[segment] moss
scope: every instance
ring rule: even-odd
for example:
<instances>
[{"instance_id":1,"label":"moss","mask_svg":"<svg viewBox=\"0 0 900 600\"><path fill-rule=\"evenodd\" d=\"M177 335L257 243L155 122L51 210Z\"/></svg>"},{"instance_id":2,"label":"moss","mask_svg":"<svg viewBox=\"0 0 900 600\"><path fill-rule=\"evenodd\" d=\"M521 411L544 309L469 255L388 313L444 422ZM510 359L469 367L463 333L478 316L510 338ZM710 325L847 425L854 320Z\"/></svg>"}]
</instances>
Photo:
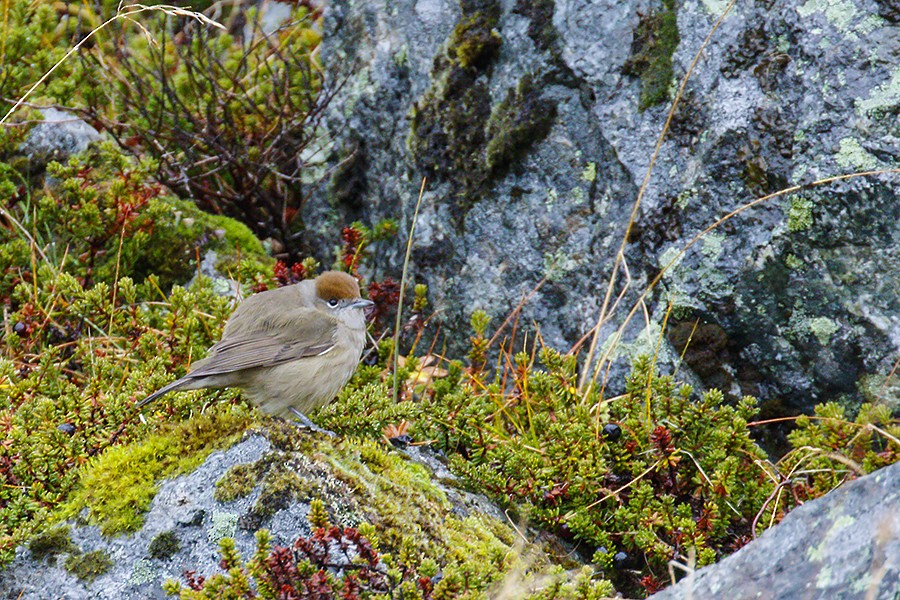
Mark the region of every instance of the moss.
<instances>
[{"instance_id":1,"label":"moss","mask_svg":"<svg viewBox=\"0 0 900 600\"><path fill-rule=\"evenodd\" d=\"M152 539L148 547L148 551L150 556L155 559L164 560L169 558L181 549L181 543L176 533L170 530L159 534Z\"/></svg>"},{"instance_id":2,"label":"moss","mask_svg":"<svg viewBox=\"0 0 900 600\"><path fill-rule=\"evenodd\" d=\"M279 464L269 471L263 479L260 496L251 509L251 513L262 518L269 517L288 506L296 498L301 497L304 493L309 491L309 484L299 477L295 471L291 470L289 466L284 464Z\"/></svg>"},{"instance_id":3,"label":"moss","mask_svg":"<svg viewBox=\"0 0 900 600\"><path fill-rule=\"evenodd\" d=\"M247 496L255 488L257 481L257 470L254 465L246 464L239 464L230 467L216 483L216 488L214 494L215 500L219 502L229 502Z\"/></svg>"},{"instance_id":4,"label":"moss","mask_svg":"<svg viewBox=\"0 0 900 600\"><path fill-rule=\"evenodd\" d=\"M60 517L69 518L77 515L85 508L90 508L89 522L97 524L105 535L134 531L140 527L143 517L157 491L157 482L164 477L192 471L215 449L228 447L238 440L251 421L250 413L243 407L226 405L217 407L135 444L111 448L94 460L84 469L77 489L59 511Z\"/></svg>"},{"instance_id":5,"label":"moss","mask_svg":"<svg viewBox=\"0 0 900 600\"><path fill-rule=\"evenodd\" d=\"M57 526L36 536L29 541L28 547L35 560L40 561L48 557L52 558L59 554L66 552L71 552L75 547L70 537L71 531L68 526Z\"/></svg>"},{"instance_id":6,"label":"moss","mask_svg":"<svg viewBox=\"0 0 900 600\"><path fill-rule=\"evenodd\" d=\"M641 92L639 100L639 111L666 102L669 98L669 89L674 75L672 57L679 43L675 0L663 0L663 7L658 10L652 10L641 16L633 35L632 55L624 65L624 73L639 77L641 81Z\"/></svg>"},{"instance_id":7,"label":"moss","mask_svg":"<svg viewBox=\"0 0 900 600\"><path fill-rule=\"evenodd\" d=\"M495 28L499 21L499 3L485 1L480 3L463 3L463 15L440 54L436 57L431 75L432 85L410 110L410 131L407 141L410 152L420 169L452 183L457 193L457 206L465 210L485 194L494 180L503 174L535 144L544 139L549 131L556 114L555 104L541 95L541 84L528 74L514 87L508 90L503 100L494 107L487 81L502 41Z\"/></svg>"},{"instance_id":8,"label":"moss","mask_svg":"<svg viewBox=\"0 0 900 600\"><path fill-rule=\"evenodd\" d=\"M532 74L525 74L514 90L509 90L503 101L493 110L487 125L488 142L485 151L486 165L491 172L497 174L505 172L513 163L517 161L535 144L546 138L556 117L556 105L542 96Z\"/></svg>"},{"instance_id":9,"label":"moss","mask_svg":"<svg viewBox=\"0 0 900 600\"><path fill-rule=\"evenodd\" d=\"M479 12L463 18L454 28L447 51L449 56L455 59L459 66L465 69L484 69L492 62L498 53L502 42L502 37L494 28L497 23L497 17L484 12Z\"/></svg>"},{"instance_id":10,"label":"moss","mask_svg":"<svg viewBox=\"0 0 900 600\"><path fill-rule=\"evenodd\" d=\"M554 0L517 0L513 12L526 16L529 20L528 28L526 33L535 44L538 49L551 52L555 50L559 39L559 34L553 24L553 17L555 4Z\"/></svg>"},{"instance_id":11,"label":"moss","mask_svg":"<svg viewBox=\"0 0 900 600\"><path fill-rule=\"evenodd\" d=\"M113 561L109 555L105 550L99 549L85 553L74 553L69 555L64 562L64 567L66 571L85 581L90 582L109 571L113 565Z\"/></svg>"}]
</instances>

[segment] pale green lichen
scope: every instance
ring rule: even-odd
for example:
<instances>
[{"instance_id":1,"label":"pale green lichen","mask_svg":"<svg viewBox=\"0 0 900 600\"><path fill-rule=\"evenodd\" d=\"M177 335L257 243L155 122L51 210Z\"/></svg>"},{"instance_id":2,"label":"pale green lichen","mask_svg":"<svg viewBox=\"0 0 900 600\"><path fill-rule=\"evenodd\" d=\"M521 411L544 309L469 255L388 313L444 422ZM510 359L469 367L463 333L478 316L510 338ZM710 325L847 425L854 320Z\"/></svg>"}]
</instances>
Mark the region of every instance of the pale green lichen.
<instances>
[{"instance_id":1,"label":"pale green lichen","mask_svg":"<svg viewBox=\"0 0 900 600\"><path fill-rule=\"evenodd\" d=\"M673 245L666 249L658 258L658 263L661 268L667 269L666 277L672 278L675 270L679 265L685 256L681 252L681 248Z\"/></svg>"},{"instance_id":2,"label":"pale green lichen","mask_svg":"<svg viewBox=\"0 0 900 600\"><path fill-rule=\"evenodd\" d=\"M544 273L548 280L553 281L559 281L567 274L575 270L580 267L583 261L581 258L573 255L568 251L562 248L559 248L551 253L545 253L543 257Z\"/></svg>"},{"instance_id":3,"label":"pale green lichen","mask_svg":"<svg viewBox=\"0 0 900 600\"><path fill-rule=\"evenodd\" d=\"M872 170L878 168L879 164L876 157L864 149L858 140L848 137L840 140L840 149L835 155L835 161L839 166L860 171Z\"/></svg>"},{"instance_id":4,"label":"pale green lichen","mask_svg":"<svg viewBox=\"0 0 900 600\"><path fill-rule=\"evenodd\" d=\"M815 13L823 13L828 20L837 28L845 33L849 33L850 26L857 17L859 12L856 6L849 0L809 0L796 8L798 14L802 17L807 17Z\"/></svg>"},{"instance_id":5,"label":"pale green lichen","mask_svg":"<svg viewBox=\"0 0 900 600\"><path fill-rule=\"evenodd\" d=\"M127 582L137 586L144 585L153 582L156 578L157 573L151 561L146 559L139 559L134 565L131 573Z\"/></svg>"},{"instance_id":6,"label":"pale green lichen","mask_svg":"<svg viewBox=\"0 0 900 600\"><path fill-rule=\"evenodd\" d=\"M789 231L794 232L798 232L807 230L813 226L813 202L807 198L797 195L793 195L789 197L790 206L788 212L787 226Z\"/></svg>"},{"instance_id":7,"label":"pale green lichen","mask_svg":"<svg viewBox=\"0 0 900 600\"><path fill-rule=\"evenodd\" d=\"M785 258L785 263L788 268L793 270L800 269L804 264L802 260L793 254L788 254Z\"/></svg>"},{"instance_id":8,"label":"pale green lichen","mask_svg":"<svg viewBox=\"0 0 900 600\"><path fill-rule=\"evenodd\" d=\"M581 175L582 180L593 183L596 179L597 175L597 166L595 162L589 162L585 167Z\"/></svg>"},{"instance_id":9,"label":"pale green lichen","mask_svg":"<svg viewBox=\"0 0 900 600\"><path fill-rule=\"evenodd\" d=\"M891 74L890 79L871 89L867 99L859 98L855 100L855 108L858 115L863 116L872 114L877 115L885 114L893 111L900 102L900 68L896 68Z\"/></svg>"},{"instance_id":10,"label":"pale green lichen","mask_svg":"<svg viewBox=\"0 0 900 600\"><path fill-rule=\"evenodd\" d=\"M675 204L678 208L682 210L686 209L692 199L697 196L698 190L695 188L690 188L684 190L677 195L676 199Z\"/></svg>"},{"instance_id":11,"label":"pale green lichen","mask_svg":"<svg viewBox=\"0 0 900 600\"><path fill-rule=\"evenodd\" d=\"M701 251L708 260L714 261L723 253L723 246L725 239L724 235L714 233L710 233L702 238L702 246Z\"/></svg>"},{"instance_id":12,"label":"pale green lichen","mask_svg":"<svg viewBox=\"0 0 900 600\"><path fill-rule=\"evenodd\" d=\"M808 325L810 332L814 335L821 345L826 346L829 342L831 338L840 328L838 324L832 320L826 317L817 317L809 320Z\"/></svg>"},{"instance_id":13,"label":"pale green lichen","mask_svg":"<svg viewBox=\"0 0 900 600\"><path fill-rule=\"evenodd\" d=\"M212 545L216 545L224 539L233 537L237 529L237 524L239 518L237 514L228 512L214 512L211 518L211 522L207 534L207 540Z\"/></svg>"}]
</instances>

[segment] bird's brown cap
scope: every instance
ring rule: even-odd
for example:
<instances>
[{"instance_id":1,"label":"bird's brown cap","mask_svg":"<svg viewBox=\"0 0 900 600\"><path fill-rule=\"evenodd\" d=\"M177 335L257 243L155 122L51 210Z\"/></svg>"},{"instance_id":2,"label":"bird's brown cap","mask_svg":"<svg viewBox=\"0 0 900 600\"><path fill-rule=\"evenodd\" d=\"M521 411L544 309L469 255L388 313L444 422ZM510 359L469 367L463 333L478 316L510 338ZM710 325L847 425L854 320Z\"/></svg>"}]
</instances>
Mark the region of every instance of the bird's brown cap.
<instances>
[{"instance_id":1,"label":"bird's brown cap","mask_svg":"<svg viewBox=\"0 0 900 600\"><path fill-rule=\"evenodd\" d=\"M355 299L360 298L360 291L359 286L355 278L346 273L338 271L327 271L318 276L315 280L316 293L319 298L325 300L338 299L336 300Z\"/></svg>"}]
</instances>

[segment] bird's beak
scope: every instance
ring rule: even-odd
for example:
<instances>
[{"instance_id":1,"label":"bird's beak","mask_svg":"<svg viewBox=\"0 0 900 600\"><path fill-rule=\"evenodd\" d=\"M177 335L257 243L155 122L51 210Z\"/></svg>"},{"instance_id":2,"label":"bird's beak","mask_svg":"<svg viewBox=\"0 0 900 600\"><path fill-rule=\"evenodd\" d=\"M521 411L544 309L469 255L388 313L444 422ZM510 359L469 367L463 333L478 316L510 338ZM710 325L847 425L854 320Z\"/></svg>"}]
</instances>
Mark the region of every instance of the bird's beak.
<instances>
[{"instance_id":1,"label":"bird's beak","mask_svg":"<svg viewBox=\"0 0 900 600\"><path fill-rule=\"evenodd\" d=\"M373 306L374 302L370 300L366 299L359 299L349 304L348 308L360 308L364 309Z\"/></svg>"}]
</instances>

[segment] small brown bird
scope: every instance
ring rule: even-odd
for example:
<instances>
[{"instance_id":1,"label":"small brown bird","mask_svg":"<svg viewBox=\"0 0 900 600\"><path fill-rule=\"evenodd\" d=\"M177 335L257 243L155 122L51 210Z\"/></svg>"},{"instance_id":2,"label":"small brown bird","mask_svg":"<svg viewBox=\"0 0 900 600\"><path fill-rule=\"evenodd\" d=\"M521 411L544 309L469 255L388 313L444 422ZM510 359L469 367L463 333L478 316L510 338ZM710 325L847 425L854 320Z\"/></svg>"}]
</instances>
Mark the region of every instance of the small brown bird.
<instances>
[{"instance_id":1,"label":"small brown bird","mask_svg":"<svg viewBox=\"0 0 900 600\"><path fill-rule=\"evenodd\" d=\"M142 406L171 391L231 387L240 387L263 412L284 417L293 414L311 426L304 413L330 402L354 373L365 345L365 309L373 304L370 300L362 299L357 281L345 272L328 271L311 280L255 294L242 302L228 320L220 341L211 347L207 356L193 365L189 373L145 398L138 406Z\"/></svg>"}]
</instances>

